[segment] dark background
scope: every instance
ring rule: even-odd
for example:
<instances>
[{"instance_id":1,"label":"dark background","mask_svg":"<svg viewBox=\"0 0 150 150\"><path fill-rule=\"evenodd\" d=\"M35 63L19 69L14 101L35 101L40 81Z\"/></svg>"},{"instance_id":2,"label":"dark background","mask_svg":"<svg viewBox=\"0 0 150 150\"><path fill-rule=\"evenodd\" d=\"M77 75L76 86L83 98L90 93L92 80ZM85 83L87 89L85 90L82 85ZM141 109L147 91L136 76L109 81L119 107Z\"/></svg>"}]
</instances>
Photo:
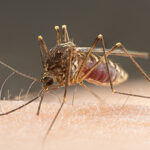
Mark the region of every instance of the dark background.
<instances>
[{"instance_id":1,"label":"dark background","mask_svg":"<svg viewBox=\"0 0 150 150\"><path fill-rule=\"evenodd\" d=\"M39 52L39 48L37 42L37 35L43 35L49 49L56 44L56 35L54 29L55 25L60 25L67 24L70 36L78 46L90 46L96 37L100 33L104 35L106 47L109 48L113 46L117 42L121 41L127 49L132 50L150 52L150 44L149 40L150 34L150 1L146 0L128 0L124 1L116 0L92 0L56 1L18 1L15 0L11 1L1 1L0 4L0 60L27 74L40 78L41 72L41 65ZM17 92L17 94L22 87L24 89L31 82L19 76L16 78L12 78L9 80L4 88L3 96L5 96L10 87L10 93ZM127 58L119 57L114 57L113 60L118 63L129 72L131 79L143 78L134 66ZM150 61L148 60L137 59L137 60L146 72L149 73ZM0 67L0 78L1 84L9 73L7 69L1 66Z\"/></svg>"}]
</instances>

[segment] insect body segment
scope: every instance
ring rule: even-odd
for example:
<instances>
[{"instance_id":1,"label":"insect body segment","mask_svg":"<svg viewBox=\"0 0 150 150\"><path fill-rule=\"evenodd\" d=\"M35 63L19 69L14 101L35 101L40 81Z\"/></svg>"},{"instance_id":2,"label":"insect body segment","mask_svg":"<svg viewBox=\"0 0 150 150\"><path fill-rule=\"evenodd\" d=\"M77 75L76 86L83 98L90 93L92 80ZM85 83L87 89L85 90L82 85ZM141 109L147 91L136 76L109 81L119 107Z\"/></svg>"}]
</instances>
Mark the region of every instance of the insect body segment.
<instances>
[{"instance_id":1,"label":"insect body segment","mask_svg":"<svg viewBox=\"0 0 150 150\"><path fill-rule=\"evenodd\" d=\"M85 79L87 81L94 84L101 85L109 85L110 82L108 73L106 67L106 62L104 61L98 65ZM127 80L128 76L128 74L120 67L116 64L114 63L110 60L108 60L109 73L111 78L112 83L116 85L117 84L121 83ZM95 59L97 60L87 61L87 62L83 70L83 73L86 74L96 63L99 59Z\"/></svg>"}]
</instances>

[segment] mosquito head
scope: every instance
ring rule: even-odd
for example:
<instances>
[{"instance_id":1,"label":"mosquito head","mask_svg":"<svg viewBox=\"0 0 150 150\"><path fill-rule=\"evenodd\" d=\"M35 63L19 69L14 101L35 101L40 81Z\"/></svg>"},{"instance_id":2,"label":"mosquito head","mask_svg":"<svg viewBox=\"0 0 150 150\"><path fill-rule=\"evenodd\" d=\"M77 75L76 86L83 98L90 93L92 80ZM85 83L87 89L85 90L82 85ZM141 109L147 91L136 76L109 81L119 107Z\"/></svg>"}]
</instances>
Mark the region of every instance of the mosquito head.
<instances>
[{"instance_id":1,"label":"mosquito head","mask_svg":"<svg viewBox=\"0 0 150 150\"><path fill-rule=\"evenodd\" d=\"M43 83L44 87L48 88L50 86L54 83L54 80L48 73L44 73L41 78L41 82Z\"/></svg>"}]
</instances>

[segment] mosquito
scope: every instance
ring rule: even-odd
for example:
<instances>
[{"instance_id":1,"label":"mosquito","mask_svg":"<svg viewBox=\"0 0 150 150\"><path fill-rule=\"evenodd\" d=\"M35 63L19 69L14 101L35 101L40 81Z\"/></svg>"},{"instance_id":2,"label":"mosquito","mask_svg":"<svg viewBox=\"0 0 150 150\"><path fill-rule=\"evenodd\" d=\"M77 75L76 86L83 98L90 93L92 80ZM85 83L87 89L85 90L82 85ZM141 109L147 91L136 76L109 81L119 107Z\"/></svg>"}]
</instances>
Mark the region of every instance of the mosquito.
<instances>
[{"instance_id":1,"label":"mosquito","mask_svg":"<svg viewBox=\"0 0 150 150\"><path fill-rule=\"evenodd\" d=\"M41 107L45 93L58 89L65 86L63 99L60 106L51 123L45 135L44 140L45 141L55 122L66 101L67 94L69 85L74 85L79 84L90 92L94 95L97 96L94 92L85 85L83 81L86 81L93 84L98 85L110 85L113 94L114 93L125 95L146 98L150 98L150 96L144 96L140 95L121 92L114 89L114 85L120 84L128 79L128 75L120 66L108 59L108 55L116 55L128 57L148 81L150 81L150 78L144 71L136 61L134 57L144 58L148 58L148 54L144 52L136 52L128 51L120 42L116 44L109 50L105 48L104 40L103 35L99 34L93 43L91 47L77 47L74 43L69 37L66 25L62 25L62 39L60 33L59 26L55 26L57 41L56 45L49 50L48 49L44 40L42 36L38 36L38 41L40 49L40 54L43 70L43 72L40 80L20 72L6 64L0 61L0 63L14 72L31 80L39 82L43 84L43 86L39 94L34 98L19 107L16 108L4 113L1 113L0 116L8 115L9 114L20 109L36 100L40 97L40 99L37 111L37 115L39 115ZM102 48L95 48L99 40L101 42Z\"/></svg>"}]
</instances>

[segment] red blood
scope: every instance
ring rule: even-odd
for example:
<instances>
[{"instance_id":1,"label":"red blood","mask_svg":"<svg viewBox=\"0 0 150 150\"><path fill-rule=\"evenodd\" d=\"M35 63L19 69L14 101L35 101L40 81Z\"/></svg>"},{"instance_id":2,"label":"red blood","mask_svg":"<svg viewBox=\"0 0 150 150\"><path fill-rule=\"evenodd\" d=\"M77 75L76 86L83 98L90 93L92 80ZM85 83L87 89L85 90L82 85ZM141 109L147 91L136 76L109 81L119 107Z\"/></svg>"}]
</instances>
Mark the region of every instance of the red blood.
<instances>
[{"instance_id":1,"label":"red blood","mask_svg":"<svg viewBox=\"0 0 150 150\"><path fill-rule=\"evenodd\" d=\"M107 72L106 64L103 62L97 66L97 67L84 79L88 81L88 79L90 79L101 82L102 83L108 83L109 81L109 76ZM118 71L117 71L115 67L109 64L108 63L109 71L112 82L116 80L120 75ZM96 64L94 63L87 62L86 65L83 70L84 74L85 74Z\"/></svg>"}]
</instances>

